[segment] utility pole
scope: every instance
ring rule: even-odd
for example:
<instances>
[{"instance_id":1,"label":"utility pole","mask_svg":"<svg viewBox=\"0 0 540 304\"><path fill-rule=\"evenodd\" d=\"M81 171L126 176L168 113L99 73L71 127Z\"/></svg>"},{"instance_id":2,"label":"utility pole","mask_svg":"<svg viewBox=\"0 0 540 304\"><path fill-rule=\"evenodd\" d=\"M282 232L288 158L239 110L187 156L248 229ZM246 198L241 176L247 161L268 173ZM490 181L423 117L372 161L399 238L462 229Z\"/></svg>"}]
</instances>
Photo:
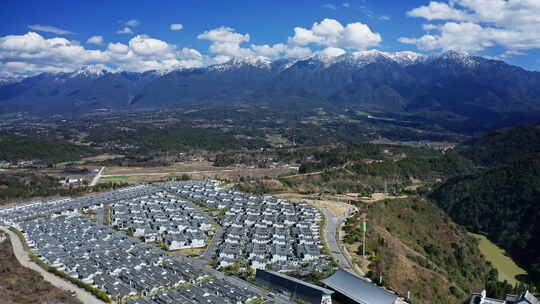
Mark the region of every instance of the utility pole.
<instances>
[{"instance_id":1,"label":"utility pole","mask_svg":"<svg viewBox=\"0 0 540 304\"><path fill-rule=\"evenodd\" d=\"M364 217L363 226L363 244L362 255L365 260L366 241L367 223L366 217L365 219Z\"/></svg>"}]
</instances>

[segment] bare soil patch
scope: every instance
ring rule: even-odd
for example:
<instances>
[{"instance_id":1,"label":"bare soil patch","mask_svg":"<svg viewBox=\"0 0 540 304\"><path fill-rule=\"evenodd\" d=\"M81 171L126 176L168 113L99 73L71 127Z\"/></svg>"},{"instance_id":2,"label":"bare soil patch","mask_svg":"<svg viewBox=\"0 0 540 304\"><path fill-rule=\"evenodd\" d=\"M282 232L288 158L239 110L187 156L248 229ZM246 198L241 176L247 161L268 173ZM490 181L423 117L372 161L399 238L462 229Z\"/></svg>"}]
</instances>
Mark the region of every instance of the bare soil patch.
<instances>
[{"instance_id":1,"label":"bare soil patch","mask_svg":"<svg viewBox=\"0 0 540 304\"><path fill-rule=\"evenodd\" d=\"M0 244L0 292L1 298L0 302L4 304L25 304L48 303L77 304L82 304L79 300L73 297L67 292L57 288L44 280L39 273L20 265L13 252L12 246L9 239Z\"/></svg>"}]
</instances>

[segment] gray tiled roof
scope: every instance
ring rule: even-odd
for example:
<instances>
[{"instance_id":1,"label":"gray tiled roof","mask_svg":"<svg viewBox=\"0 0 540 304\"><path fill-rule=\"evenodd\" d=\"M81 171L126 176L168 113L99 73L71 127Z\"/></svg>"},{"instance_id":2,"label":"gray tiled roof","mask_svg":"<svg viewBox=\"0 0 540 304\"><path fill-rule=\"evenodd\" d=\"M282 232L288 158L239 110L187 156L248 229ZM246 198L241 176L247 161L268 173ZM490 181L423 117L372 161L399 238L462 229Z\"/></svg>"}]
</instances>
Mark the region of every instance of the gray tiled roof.
<instances>
[{"instance_id":1,"label":"gray tiled roof","mask_svg":"<svg viewBox=\"0 0 540 304\"><path fill-rule=\"evenodd\" d=\"M383 289L363 279L343 270L338 270L335 274L326 279L321 281L321 282L335 290L360 303L365 304L393 304L397 301L398 296Z\"/></svg>"}]
</instances>

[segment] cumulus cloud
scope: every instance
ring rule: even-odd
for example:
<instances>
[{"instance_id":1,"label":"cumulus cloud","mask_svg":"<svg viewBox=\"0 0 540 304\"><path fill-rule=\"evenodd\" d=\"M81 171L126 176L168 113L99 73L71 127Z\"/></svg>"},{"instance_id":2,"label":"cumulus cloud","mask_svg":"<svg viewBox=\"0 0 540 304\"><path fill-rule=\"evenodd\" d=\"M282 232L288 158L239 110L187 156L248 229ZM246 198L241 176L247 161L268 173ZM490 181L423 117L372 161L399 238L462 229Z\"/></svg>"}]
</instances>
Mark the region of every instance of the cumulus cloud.
<instances>
[{"instance_id":1,"label":"cumulus cloud","mask_svg":"<svg viewBox=\"0 0 540 304\"><path fill-rule=\"evenodd\" d=\"M382 40L381 35L377 33L372 32L370 28L366 24L358 23L351 23L344 26L336 20L332 19L325 19L319 23L314 23L311 29L307 29L299 27L294 28L295 35L289 38L290 43L300 46L305 46L311 44L357 50L364 50L370 47L378 45Z\"/></svg>"},{"instance_id":2,"label":"cumulus cloud","mask_svg":"<svg viewBox=\"0 0 540 304\"><path fill-rule=\"evenodd\" d=\"M221 27L204 32L199 35L198 39L211 41L209 52L216 56L210 61L213 63L221 63L229 60L233 58L240 58L263 57L273 59L281 57L298 58L302 58L312 55L311 49L303 45L299 45L288 43L278 43L271 45L266 44L260 45L251 44L250 46L241 46L250 42L250 35L238 33L232 28L226 27Z\"/></svg>"},{"instance_id":3,"label":"cumulus cloud","mask_svg":"<svg viewBox=\"0 0 540 304\"><path fill-rule=\"evenodd\" d=\"M251 51L240 46L244 42L248 42L250 39L250 35L237 33L233 28L223 26L218 28L207 31L197 36L197 38L203 40L207 40L211 42L209 50L211 53L233 57L248 57L253 55Z\"/></svg>"},{"instance_id":4,"label":"cumulus cloud","mask_svg":"<svg viewBox=\"0 0 540 304\"><path fill-rule=\"evenodd\" d=\"M133 33L132 29L128 27L125 27L121 29L116 32L118 34L133 34Z\"/></svg>"},{"instance_id":5,"label":"cumulus cloud","mask_svg":"<svg viewBox=\"0 0 540 304\"><path fill-rule=\"evenodd\" d=\"M205 57L196 50L187 48L177 49L177 47L161 40L142 35L137 36L132 38L127 45L120 43L109 43L104 51L86 49L77 42L58 37L46 39L33 31L23 35L11 35L0 37L0 68L2 76L25 76L43 72L63 72L72 71L84 65L91 64L102 64L114 69L133 71L145 71L151 69L163 69L183 67L195 67L204 65Z\"/></svg>"},{"instance_id":6,"label":"cumulus cloud","mask_svg":"<svg viewBox=\"0 0 540 304\"><path fill-rule=\"evenodd\" d=\"M34 31L47 32L56 34L61 35L74 34L73 32L62 29L53 26L34 24L36 25L29 25L28 28L34 30Z\"/></svg>"},{"instance_id":7,"label":"cumulus cloud","mask_svg":"<svg viewBox=\"0 0 540 304\"><path fill-rule=\"evenodd\" d=\"M400 42L412 44L423 50L456 50L476 52L498 45L511 50L540 49L540 35L536 34L540 26L540 2L533 0L448 0L447 2L433 1L426 5L415 8L408 12L408 16L421 18L431 21L439 21L439 24L424 25L423 29L427 31L438 31L434 33L430 33L420 37L401 37Z\"/></svg>"},{"instance_id":8,"label":"cumulus cloud","mask_svg":"<svg viewBox=\"0 0 540 304\"><path fill-rule=\"evenodd\" d=\"M209 41L208 54L202 54L196 49L180 47L162 40L145 35L135 35L127 43L111 42L106 44L102 36L92 36L85 42L89 44L106 45L102 50L87 49L78 42L59 37L47 39L34 31L23 35L11 35L0 37L0 76L27 76L42 72L72 71L84 65L94 65L106 67L110 70L120 70L141 72L154 69L159 70L178 68L200 67L225 62L234 58L272 59L283 58L305 58L314 54L329 57L339 56L349 51L363 50L379 44L382 39L378 33L374 33L366 24L358 23L343 24L333 19L325 19L313 24L311 28L296 27L292 36L287 38L285 42L270 44L250 44L251 36L247 33L239 33L235 29L224 26L208 30L197 36L198 39ZM127 26L118 33L133 33L130 27Z\"/></svg>"},{"instance_id":9,"label":"cumulus cloud","mask_svg":"<svg viewBox=\"0 0 540 304\"><path fill-rule=\"evenodd\" d=\"M181 24L171 24L170 27L170 29L174 31L178 31L183 29L183 25Z\"/></svg>"},{"instance_id":10,"label":"cumulus cloud","mask_svg":"<svg viewBox=\"0 0 540 304\"><path fill-rule=\"evenodd\" d=\"M109 43L107 49L109 51L113 53L122 54L126 53L129 51L129 47L127 45L120 43Z\"/></svg>"},{"instance_id":11,"label":"cumulus cloud","mask_svg":"<svg viewBox=\"0 0 540 304\"><path fill-rule=\"evenodd\" d=\"M346 53L346 51L340 48L330 47L328 47L318 53L321 55L327 57L337 57L342 55Z\"/></svg>"},{"instance_id":12,"label":"cumulus cloud","mask_svg":"<svg viewBox=\"0 0 540 304\"><path fill-rule=\"evenodd\" d=\"M467 20L471 18L467 13L461 10L454 8L450 4L432 1L426 6L422 6L411 10L407 12L408 16L416 17L420 17L424 18L428 20L450 20L463 21Z\"/></svg>"},{"instance_id":13,"label":"cumulus cloud","mask_svg":"<svg viewBox=\"0 0 540 304\"><path fill-rule=\"evenodd\" d=\"M103 37L101 36L91 36L87 41L87 43L91 44L102 45L104 41Z\"/></svg>"},{"instance_id":14,"label":"cumulus cloud","mask_svg":"<svg viewBox=\"0 0 540 304\"><path fill-rule=\"evenodd\" d=\"M167 43L161 40L156 39L152 38L142 35L138 35L129 41L129 46L131 50L140 55L146 56L153 55L158 55L162 53L170 51L171 46Z\"/></svg>"}]
</instances>

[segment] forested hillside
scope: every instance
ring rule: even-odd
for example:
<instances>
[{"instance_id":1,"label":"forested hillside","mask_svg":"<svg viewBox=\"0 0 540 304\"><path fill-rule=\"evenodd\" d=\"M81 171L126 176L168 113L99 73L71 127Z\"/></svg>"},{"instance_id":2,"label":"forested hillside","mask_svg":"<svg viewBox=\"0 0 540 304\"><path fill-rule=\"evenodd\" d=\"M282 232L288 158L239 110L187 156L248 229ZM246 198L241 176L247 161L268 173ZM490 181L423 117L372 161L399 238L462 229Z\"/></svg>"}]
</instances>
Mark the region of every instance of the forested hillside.
<instances>
[{"instance_id":1,"label":"forested hillside","mask_svg":"<svg viewBox=\"0 0 540 304\"><path fill-rule=\"evenodd\" d=\"M14 136L11 135L7 136L0 136L0 160L12 161L23 160L38 160L46 162L58 162L78 160L80 158L96 154L96 152L92 147L78 145L62 140L51 140L32 137Z\"/></svg>"},{"instance_id":2,"label":"forested hillside","mask_svg":"<svg viewBox=\"0 0 540 304\"><path fill-rule=\"evenodd\" d=\"M483 166L490 166L509 163L521 159L527 154L532 153L540 152L540 123L533 125L525 125L514 129L498 130L488 134L475 141L472 145L461 152L464 156L472 160L476 163Z\"/></svg>"},{"instance_id":3,"label":"forested hillside","mask_svg":"<svg viewBox=\"0 0 540 304\"><path fill-rule=\"evenodd\" d=\"M533 154L524 159L506 165L502 165L476 174L453 178L436 189L431 195L448 214L457 222L465 226L471 231L484 234L501 247L507 250L514 260L528 271L533 280L540 286L540 225L538 221L540 217L540 155Z\"/></svg>"},{"instance_id":4,"label":"forested hillside","mask_svg":"<svg viewBox=\"0 0 540 304\"><path fill-rule=\"evenodd\" d=\"M0 174L0 206L4 203L14 200L27 199L39 197L47 197L59 195L62 196L71 196L83 193L97 191L119 188L124 186L127 184L117 183L101 183L93 187L84 186L69 188L63 187L58 183L58 179L50 176L34 173Z\"/></svg>"}]
</instances>

